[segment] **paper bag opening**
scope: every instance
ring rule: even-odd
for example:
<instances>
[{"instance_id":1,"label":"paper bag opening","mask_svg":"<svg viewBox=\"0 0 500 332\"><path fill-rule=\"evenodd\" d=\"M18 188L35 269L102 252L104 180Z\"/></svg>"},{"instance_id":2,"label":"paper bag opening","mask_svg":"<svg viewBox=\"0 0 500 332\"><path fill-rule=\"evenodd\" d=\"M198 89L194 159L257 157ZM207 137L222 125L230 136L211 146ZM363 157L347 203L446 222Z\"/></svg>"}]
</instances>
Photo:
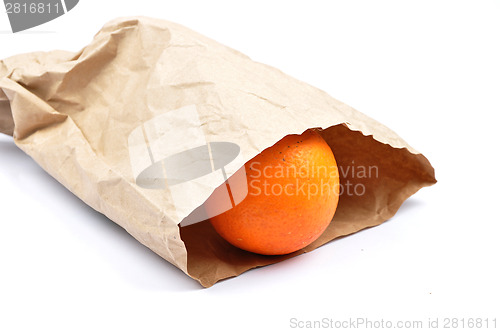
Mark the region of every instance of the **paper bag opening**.
<instances>
[{"instance_id":1,"label":"paper bag opening","mask_svg":"<svg viewBox=\"0 0 500 332\"><path fill-rule=\"evenodd\" d=\"M341 194L337 210L329 227L318 239L305 248L287 255L275 256L268 256L256 254L242 250L230 244L217 234L208 220L180 228L181 237L185 244L188 255L187 267L189 274L207 288L220 280L238 275L252 268L273 264L312 250L337 238L345 236L366 228L378 225L392 217L406 199L421 188L436 183L433 169L429 162L423 155L410 153L406 148L395 149L357 131L350 130L347 124L339 124L321 131L321 135L334 151L339 170L341 182Z\"/></svg>"}]
</instances>

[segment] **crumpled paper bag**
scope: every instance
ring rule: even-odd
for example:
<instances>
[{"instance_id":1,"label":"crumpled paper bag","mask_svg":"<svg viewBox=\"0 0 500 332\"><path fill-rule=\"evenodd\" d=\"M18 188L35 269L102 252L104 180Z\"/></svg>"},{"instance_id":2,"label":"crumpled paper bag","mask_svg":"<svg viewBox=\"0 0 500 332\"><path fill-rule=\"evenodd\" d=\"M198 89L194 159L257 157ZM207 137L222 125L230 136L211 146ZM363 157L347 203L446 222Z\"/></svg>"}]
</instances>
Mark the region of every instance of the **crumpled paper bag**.
<instances>
[{"instance_id":1,"label":"crumpled paper bag","mask_svg":"<svg viewBox=\"0 0 500 332\"><path fill-rule=\"evenodd\" d=\"M295 79L274 68L254 61L236 51L175 23L149 18L119 18L105 25L90 44L77 53L61 51L17 55L0 62L0 132L14 136L15 144L34 159L42 168L90 206L121 226L139 241L206 287L222 279L237 275L251 268L271 264L314 249L332 240L381 223L393 216L404 201L421 188L435 183L434 171L428 160L385 126L331 97L327 93ZM288 134L299 134L310 128L317 128L334 152L338 164L342 188L338 209L331 224L321 237L303 250L285 256L265 256L243 251L228 244L211 227L202 205L214 190L226 181L230 184L246 180L237 172L247 161ZM242 201L246 192L232 199Z\"/></svg>"}]
</instances>

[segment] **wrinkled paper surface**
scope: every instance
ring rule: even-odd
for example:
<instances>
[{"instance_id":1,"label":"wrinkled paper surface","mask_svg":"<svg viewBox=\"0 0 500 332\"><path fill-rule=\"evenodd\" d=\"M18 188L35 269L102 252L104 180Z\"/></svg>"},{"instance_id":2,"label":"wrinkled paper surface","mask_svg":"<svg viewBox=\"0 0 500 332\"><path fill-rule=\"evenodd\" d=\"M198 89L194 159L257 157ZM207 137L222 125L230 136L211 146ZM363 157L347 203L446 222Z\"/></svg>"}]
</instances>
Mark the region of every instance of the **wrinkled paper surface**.
<instances>
[{"instance_id":1,"label":"wrinkled paper surface","mask_svg":"<svg viewBox=\"0 0 500 332\"><path fill-rule=\"evenodd\" d=\"M206 287L222 279L237 275L251 268L271 264L316 248L332 240L381 223L393 216L404 201L422 187L435 184L434 171L428 160L388 128L316 88L288 76L275 68L255 62L238 52L177 24L161 20L139 17L117 19L105 25L90 44L77 53L58 51L17 55L0 62L0 132L13 136L17 146L29 155L45 170L90 206L121 226L139 241ZM321 237L303 250L285 256L263 256L243 251L230 245L216 234L200 207L215 189L225 181L245 181L237 172L247 161L288 134L299 134L310 128L318 128L332 149L339 165L342 184L360 184L364 194L342 194L332 223ZM376 166L376 173L364 176L357 171ZM245 191L236 200L244 199Z\"/></svg>"}]
</instances>

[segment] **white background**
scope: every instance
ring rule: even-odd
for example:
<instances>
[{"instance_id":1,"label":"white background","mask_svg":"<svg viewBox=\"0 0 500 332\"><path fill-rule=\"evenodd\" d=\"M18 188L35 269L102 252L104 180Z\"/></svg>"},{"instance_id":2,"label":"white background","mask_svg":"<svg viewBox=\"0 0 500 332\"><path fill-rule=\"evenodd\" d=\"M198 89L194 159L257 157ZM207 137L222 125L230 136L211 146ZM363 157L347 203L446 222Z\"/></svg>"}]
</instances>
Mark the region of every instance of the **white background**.
<instances>
[{"instance_id":1,"label":"white background","mask_svg":"<svg viewBox=\"0 0 500 332\"><path fill-rule=\"evenodd\" d=\"M169 331L190 330L293 331L290 319L306 320L367 318L373 320L420 320L454 318L496 318L500 328L499 209L498 115L500 108L500 1L152 1L109 1L83 0L69 13L53 21L22 33L11 34L5 12L0 14L0 58L31 51L61 49L76 51L87 44L104 23L118 16L147 15L178 22L321 89L392 128L431 161L436 170L437 185L423 189L407 201L393 219L380 226L332 242L315 251L272 266L253 270L205 289L134 240L126 232L85 205L38 167L30 158L17 149L10 138L0 135L0 331Z\"/></svg>"}]
</instances>

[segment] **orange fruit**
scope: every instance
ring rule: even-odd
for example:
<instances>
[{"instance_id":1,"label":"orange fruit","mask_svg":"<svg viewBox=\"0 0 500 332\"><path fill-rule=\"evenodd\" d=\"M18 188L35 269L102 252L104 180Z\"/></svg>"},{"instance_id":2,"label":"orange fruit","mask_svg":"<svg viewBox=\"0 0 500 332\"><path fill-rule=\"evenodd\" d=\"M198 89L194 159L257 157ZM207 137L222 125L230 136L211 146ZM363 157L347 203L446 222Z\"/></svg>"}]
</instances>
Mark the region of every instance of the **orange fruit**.
<instances>
[{"instance_id":1,"label":"orange fruit","mask_svg":"<svg viewBox=\"0 0 500 332\"><path fill-rule=\"evenodd\" d=\"M303 248L318 238L331 222L337 206L339 197L339 176L333 152L317 131L308 130L300 135L288 135L274 145L268 148L245 164L248 192L246 196L241 202L225 212L210 218L211 223L218 234L235 246L251 252L267 255L277 255L290 253ZM210 216L227 196L227 187L225 182L213 192L204 205Z\"/></svg>"}]
</instances>

